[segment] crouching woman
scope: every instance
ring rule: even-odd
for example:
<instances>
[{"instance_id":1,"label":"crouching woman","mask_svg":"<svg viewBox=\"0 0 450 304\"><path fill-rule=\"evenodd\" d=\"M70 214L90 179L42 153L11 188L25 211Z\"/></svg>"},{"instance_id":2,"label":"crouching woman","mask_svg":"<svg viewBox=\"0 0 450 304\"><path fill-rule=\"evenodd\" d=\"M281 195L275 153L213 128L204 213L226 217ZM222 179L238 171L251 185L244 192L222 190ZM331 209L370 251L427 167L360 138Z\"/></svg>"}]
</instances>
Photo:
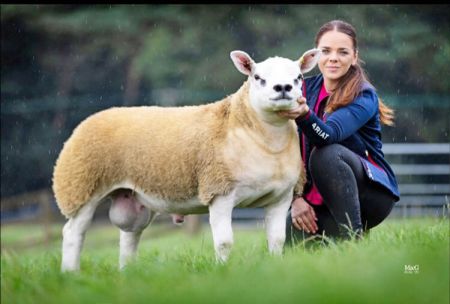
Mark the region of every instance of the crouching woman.
<instances>
[{"instance_id":1,"label":"crouching woman","mask_svg":"<svg viewBox=\"0 0 450 304\"><path fill-rule=\"evenodd\" d=\"M299 100L300 106L293 110L281 112L278 114L295 120L298 126L301 145L301 152L307 171L307 182L302 196L294 197L287 220L286 243L290 244L296 240L302 240L316 236L323 235L333 238L344 238L361 237L364 232L378 225L388 216L399 197L399 193L395 175L384 158L381 139L381 124L393 125L393 111L385 105L378 97L374 87L370 84L360 64L355 30L351 24L335 19L323 25L317 33L315 43L322 53L319 63L320 74L306 79L303 85L305 98Z\"/></svg>"}]
</instances>

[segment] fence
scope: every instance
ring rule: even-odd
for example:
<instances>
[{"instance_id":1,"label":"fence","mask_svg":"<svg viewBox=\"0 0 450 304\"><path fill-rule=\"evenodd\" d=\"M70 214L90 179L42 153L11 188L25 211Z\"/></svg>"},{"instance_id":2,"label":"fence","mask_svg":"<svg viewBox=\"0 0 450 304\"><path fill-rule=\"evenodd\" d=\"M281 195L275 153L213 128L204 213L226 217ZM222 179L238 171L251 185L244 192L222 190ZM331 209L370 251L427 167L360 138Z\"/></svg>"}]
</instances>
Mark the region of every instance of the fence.
<instances>
[{"instance_id":1,"label":"fence","mask_svg":"<svg viewBox=\"0 0 450 304\"><path fill-rule=\"evenodd\" d=\"M396 205L391 216L400 216L404 217L429 215L434 216L444 215L448 210L450 195L450 143L437 143L429 144L405 143L403 144L385 144L383 149L386 157L390 162L399 182L399 188L401 195L400 201Z\"/></svg>"},{"instance_id":2,"label":"fence","mask_svg":"<svg viewBox=\"0 0 450 304\"><path fill-rule=\"evenodd\" d=\"M421 143L406 143L402 144L385 144L383 150L393 169L398 178L401 197L390 216L392 217L437 216L442 216L448 213L450 194L450 143L435 143L431 144ZM2 224L29 221L37 221L42 223L45 230L53 220L64 220L58 210L52 194L48 188L43 190L29 193L9 198L1 198L1 218ZM265 216L262 208L248 209L238 209L233 210L233 221L249 221L262 220ZM190 216L187 226L189 231L197 231L199 222L205 221L208 215L196 216ZM103 211L98 212L100 217L107 215L107 206L102 206Z\"/></svg>"},{"instance_id":3,"label":"fence","mask_svg":"<svg viewBox=\"0 0 450 304\"><path fill-rule=\"evenodd\" d=\"M401 195L400 201L395 206L390 215L391 218L404 217L402 218L429 216L438 217L447 215L449 210L450 190L450 143L396 143L394 144L383 144L383 151L397 178ZM233 215L234 219L241 220L264 219L264 211L261 209L257 210L251 209L237 209Z\"/></svg>"}]
</instances>

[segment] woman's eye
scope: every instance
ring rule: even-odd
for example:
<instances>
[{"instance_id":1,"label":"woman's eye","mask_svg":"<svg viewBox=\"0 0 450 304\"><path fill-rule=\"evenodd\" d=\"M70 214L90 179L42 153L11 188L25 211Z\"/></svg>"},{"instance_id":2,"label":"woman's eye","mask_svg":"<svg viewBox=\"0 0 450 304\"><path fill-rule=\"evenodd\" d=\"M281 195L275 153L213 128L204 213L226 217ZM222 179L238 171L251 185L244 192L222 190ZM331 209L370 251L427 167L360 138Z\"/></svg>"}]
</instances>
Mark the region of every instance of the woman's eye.
<instances>
[{"instance_id":1,"label":"woman's eye","mask_svg":"<svg viewBox=\"0 0 450 304\"><path fill-rule=\"evenodd\" d=\"M329 50L322 50L322 53L326 54L329 53Z\"/></svg>"}]
</instances>

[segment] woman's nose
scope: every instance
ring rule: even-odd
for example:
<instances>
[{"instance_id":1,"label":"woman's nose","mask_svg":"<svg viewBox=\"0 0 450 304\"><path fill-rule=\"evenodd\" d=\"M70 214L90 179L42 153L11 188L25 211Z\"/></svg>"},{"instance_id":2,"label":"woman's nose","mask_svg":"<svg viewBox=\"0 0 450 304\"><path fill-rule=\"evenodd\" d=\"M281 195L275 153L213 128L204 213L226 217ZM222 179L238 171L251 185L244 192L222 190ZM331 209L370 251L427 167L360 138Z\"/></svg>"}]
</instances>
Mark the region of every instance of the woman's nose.
<instances>
[{"instance_id":1,"label":"woman's nose","mask_svg":"<svg viewBox=\"0 0 450 304\"><path fill-rule=\"evenodd\" d=\"M332 61L337 61L337 55L335 53L331 53L329 57L329 60Z\"/></svg>"}]
</instances>

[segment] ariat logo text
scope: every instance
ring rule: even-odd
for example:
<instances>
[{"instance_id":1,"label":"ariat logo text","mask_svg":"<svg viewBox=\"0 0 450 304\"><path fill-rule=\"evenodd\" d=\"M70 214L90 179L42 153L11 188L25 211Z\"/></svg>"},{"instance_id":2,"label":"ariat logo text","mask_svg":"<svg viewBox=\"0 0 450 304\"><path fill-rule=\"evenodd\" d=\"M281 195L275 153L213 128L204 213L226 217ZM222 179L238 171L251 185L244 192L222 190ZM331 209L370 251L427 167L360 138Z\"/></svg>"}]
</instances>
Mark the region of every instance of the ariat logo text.
<instances>
[{"instance_id":1,"label":"ariat logo text","mask_svg":"<svg viewBox=\"0 0 450 304\"><path fill-rule=\"evenodd\" d=\"M318 134L321 138L326 139L329 137L329 134L325 133L315 122L314 124L313 122L312 127L316 134Z\"/></svg>"}]
</instances>

